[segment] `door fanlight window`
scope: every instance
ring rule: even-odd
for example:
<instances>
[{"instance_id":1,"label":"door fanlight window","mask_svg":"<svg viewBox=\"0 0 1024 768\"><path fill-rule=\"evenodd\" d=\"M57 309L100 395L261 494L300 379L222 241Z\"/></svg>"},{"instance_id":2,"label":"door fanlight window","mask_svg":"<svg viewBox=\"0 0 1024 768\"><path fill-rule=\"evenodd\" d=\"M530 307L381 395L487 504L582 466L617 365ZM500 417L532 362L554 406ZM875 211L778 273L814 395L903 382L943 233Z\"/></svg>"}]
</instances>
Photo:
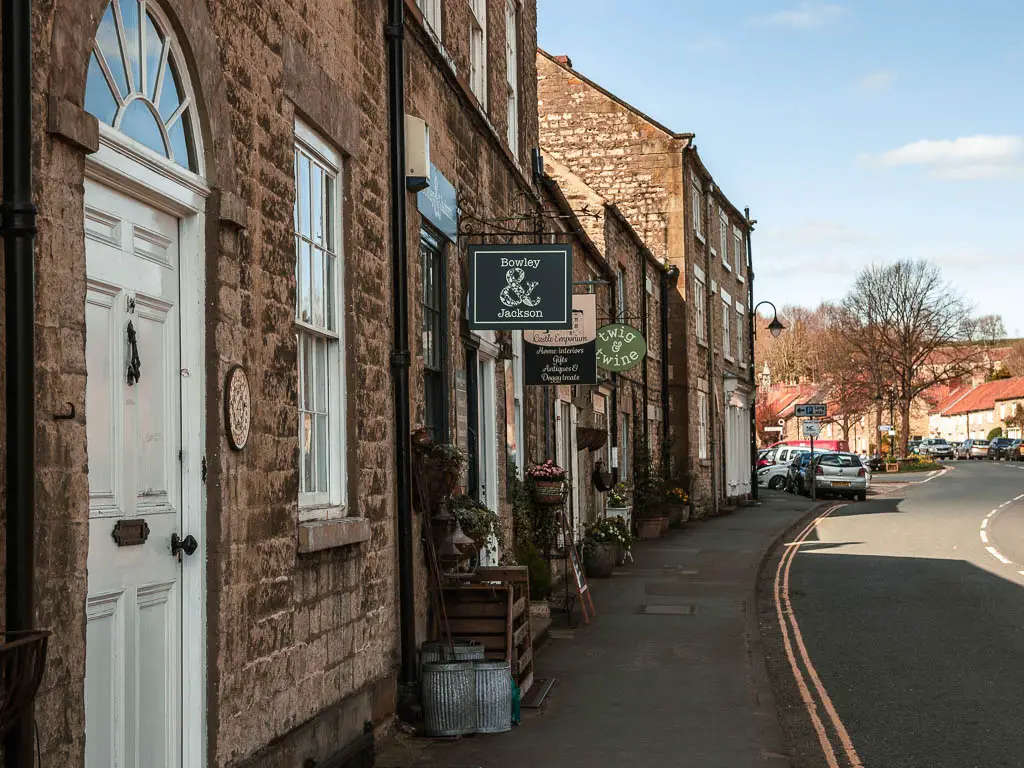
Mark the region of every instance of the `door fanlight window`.
<instances>
[{"instance_id":1,"label":"door fanlight window","mask_svg":"<svg viewBox=\"0 0 1024 768\"><path fill-rule=\"evenodd\" d=\"M160 155L198 174L193 124L193 103L183 79L184 70L179 51L164 22L144 0L112 0L101 20L90 57L84 107L99 120Z\"/></svg>"}]
</instances>

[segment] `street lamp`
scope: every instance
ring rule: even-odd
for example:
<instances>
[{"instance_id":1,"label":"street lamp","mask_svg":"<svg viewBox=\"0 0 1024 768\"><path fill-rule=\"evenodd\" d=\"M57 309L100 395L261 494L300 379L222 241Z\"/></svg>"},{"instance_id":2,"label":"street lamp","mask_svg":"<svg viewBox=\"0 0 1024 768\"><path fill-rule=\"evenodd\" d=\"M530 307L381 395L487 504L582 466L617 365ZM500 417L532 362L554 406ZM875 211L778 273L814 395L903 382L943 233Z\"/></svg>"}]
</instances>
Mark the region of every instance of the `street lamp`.
<instances>
[{"instance_id":1,"label":"street lamp","mask_svg":"<svg viewBox=\"0 0 1024 768\"><path fill-rule=\"evenodd\" d=\"M771 301L761 301L751 309L749 317L749 325L751 341L750 346L750 377L753 390L750 415L751 467L751 497L756 500L759 496L757 473L758 436L756 430L756 394L757 388L755 376L754 343L756 336L756 323L757 309L762 305L766 304L773 309L773 318L767 327L772 336L777 338L785 328L784 324L778 319L777 309Z\"/></svg>"}]
</instances>

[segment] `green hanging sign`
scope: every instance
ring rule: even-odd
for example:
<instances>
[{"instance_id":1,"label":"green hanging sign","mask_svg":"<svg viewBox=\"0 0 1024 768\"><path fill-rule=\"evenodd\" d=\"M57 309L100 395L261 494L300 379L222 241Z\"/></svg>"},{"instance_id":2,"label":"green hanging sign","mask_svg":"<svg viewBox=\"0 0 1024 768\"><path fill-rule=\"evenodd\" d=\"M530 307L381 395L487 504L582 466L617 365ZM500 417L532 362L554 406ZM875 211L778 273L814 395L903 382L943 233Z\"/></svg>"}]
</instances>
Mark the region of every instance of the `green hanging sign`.
<instances>
[{"instance_id":1,"label":"green hanging sign","mask_svg":"<svg viewBox=\"0 0 1024 768\"><path fill-rule=\"evenodd\" d=\"M601 368L615 372L621 372L631 369L640 363L647 354L647 346L644 337L637 329L629 325L617 323L606 325L598 329L596 349L597 365Z\"/></svg>"}]
</instances>

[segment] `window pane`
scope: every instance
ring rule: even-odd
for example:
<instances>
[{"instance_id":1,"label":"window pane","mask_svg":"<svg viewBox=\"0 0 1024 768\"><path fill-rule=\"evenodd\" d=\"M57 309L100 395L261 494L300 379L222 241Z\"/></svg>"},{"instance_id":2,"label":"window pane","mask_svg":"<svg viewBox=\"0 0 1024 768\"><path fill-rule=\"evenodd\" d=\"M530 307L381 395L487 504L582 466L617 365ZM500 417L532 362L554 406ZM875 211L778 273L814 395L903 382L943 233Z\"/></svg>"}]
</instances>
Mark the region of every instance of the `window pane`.
<instances>
[{"instance_id":1,"label":"window pane","mask_svg":"<svg viewBox=\"0 0 1024 768\"><path fill-rule=\"evenodd\" d=\"M99 120L109 125L113 123L117 108L117 104L95 54L91 54L87 77L87 84L85 98L85 109Z\"/></svg>"},{"instance_id":2,"label":"window pane","mask_svg":"<svg viewBox=\"0 0 1024 768\"><path fill-rule=\"evenodd\" d=\"M109 4L104 14L97 32L96 41L105 59L122 96L126 97L129 92L127 77L125 71L117 32L114 19L113 4Z\"/></svg>"},{"instance_id":3,"label":"window pane","mask_svg":"<svg viewBox=\"0 0 1024 768\"><path fill-rule=\"evenodd\" d=\"M327 492L329 476L328 461L329 457L328 440L329 435L327 415L321 415L316 417L316 451L315 460L317 481L316 490L320 492Z\"/></svg>"},{"instance_id":4,"label":"window pane","mask_svg":"<svg viewBox=\"0 0 1024 768\"><path fill-rule=\"evenodd\" d=\"M324 251L312 245L312 263L311 267L312 289L311 299L312 307L312 323L318 327L325 327L325 318L324 273L325 269L324 258Z\"/></svg>"},{"instance_id":5,"label":"window pane","mask_svg":"<svg viewBox=\"0 0 1024 768\"><path fill-rule=\"evenodd\" d=\"M139 9L137 0L121 0L120 7L125 40L127 45L128 57L132 75L133 88L141 92L141 76L140 55L141 31L139 15Z\"/></svg>"},{"instance_id":6,"label":"window pane","mask_svg":"<svg viewBox=\"0 0 1024 768\"><path fill-rule=\"evenodd\" d=\"M310 160L306 155L299 153L299 170L296 188L296 203L299 213L299 233L306 237L310 237Z\"/></svg>"},{"instance_id":7,"label":"window pane","mask_svg":"<svg viewBox=\"0 0 1024 768\"><path fill-rule=\"evenodd\" d=\"M301 365L302 385L302 390L304 394L304 398L300 405L303 410L314 410L313 368L315 364L315 359L313 351L313 340L311 336L307 334L302 334L300 338L302 346L301 353L302 367Z\"/></svg>"},{"instance_id":8,"label":"window pane","mask_svg":"<svg viewBox=\"0 0 1024 768\"><path fill-rule=\"evenodd\" d=\"M168 131L175 162L193 171L197 169L194 146L192 139L189 118L190 109L186 109L179 118Z\"/></svg>"},{"instance_id":9,"label":"window pane","mask_svg":"<svg viewBox=\"0 0 1024 768\"><path fill-rule=\"evenodd\" d=\"M336 202L335 195L336 179L330 175L326 175L324 179L325 200L324 217L324 230L323 241L326 248L331 251L337 253L335 226L335 217L337 213L335 208Z\"/></svg>"},{"instance_id":10,"label":"window pane","mask_svg":"<svg viewBox=\"0 0 1024 768\"><path fill-rule=\"evenodd\" d=\"M314 163L311 167L312 178L311 202L312 231L314 243L323 245L323 224L324 210L323 201L324 189L323 182L324 172L322 168Z\"/></svg>"},{"instance_id":11,"label":"window pane","mask_svg":"<svg viewBox=\"0 0 1024 768\"><path fill-rule=\"evenodd\" d=\"M169 57L162 84L159 100L158 110L164 121L168 120L179 107L183 99L183 94L177 72L176 63L173 57Z\"/></svg>"},{"instance_id":12,"label":"window pane","mask_svg":"<svg viewBox=\"0 0 1024 768\"><path fill-rule=\"evenodd\" d=\"M298 246L297 305L298 309L297 318L306 323L312 323L311 293L310 256L311 247L309 243L301 238L297 238Z\"/></svg>"},{"instance_id":13,"label":"window pane","mask_svg":"<svg viewBox=\"0 0 1024 768\"><path fill-rule=\"evenodd\" d=\"M310 492L314 490L313 458L312 454L313 446L313 428L314 422L312 414L304 413L300 415L301 468L302 477L301 487L304 492Z\"/></svg>"},{"instance_id":14,"label":"window pane","mask_svg":"<svg viewBox=\"0 0 1024 768\"><path fill-rule=\"evenodd\" d=\"M328 341L319 338L314 343L315 358L313 368L313 373L315 384L314 410L321 414L329 411L327 378L328 370Z\"/></svg>"},{"instance_id":15,"label":"window pane","mask_svg":"<svg viewBox=\"0 0 1024 768\"><path fill-rule=\"evenodd\" d=\"M147 76L147 95L150 99L155 97L155 90L159 66L163 48L164 38L154 23L151 16L147 13L146 20L145 64Z\"/></svg>"},{"instance_id":16,"label":"window pane","mask_svg":"<svg viewBox=\"0 0 1024 768\"><path fill-rule=\"evenodd\" d=\"M126 108L121 121L120 130L127 135L163 156L168 156L168 152L155 117L144 100L135 100Z\"/></svg>"},{"instance_id":17,"label":"window pane","mask_svg":"<svg viewBox=\"0 0 1024 768\"><path fill-rule=\"evenodd\" d=\"M325 287L327 303L326 312L326 324L328 329L334 331L338 330L338 323L336 317L337 312L335 295L339 288L336 275L336 257L327 254L326 259L326 280Z\"/></svg>"}]
</instances>

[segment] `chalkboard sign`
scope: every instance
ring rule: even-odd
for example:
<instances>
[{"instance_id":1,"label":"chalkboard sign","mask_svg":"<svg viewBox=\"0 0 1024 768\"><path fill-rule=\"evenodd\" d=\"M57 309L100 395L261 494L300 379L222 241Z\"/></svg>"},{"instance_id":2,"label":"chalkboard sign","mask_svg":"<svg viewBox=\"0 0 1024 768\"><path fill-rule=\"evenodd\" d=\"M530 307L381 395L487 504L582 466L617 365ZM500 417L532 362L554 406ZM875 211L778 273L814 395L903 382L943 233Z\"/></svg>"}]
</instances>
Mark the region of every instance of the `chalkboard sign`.
<instances>
[{"instance_id":1,"label":"chalkboard sign","mask_svg":"<svg viewBox=\"0 0 1024 768\"><path fill-rule=\"evenodd\" d=\"M575 544L569 530L565 516L562 511L558 511L568 562L572 569L577 592L579 596L582 615L585 623L589 623L590 617L596 617L596 612L589 590L589 586L585 576Z\"/></svg>"}]
</instances>

